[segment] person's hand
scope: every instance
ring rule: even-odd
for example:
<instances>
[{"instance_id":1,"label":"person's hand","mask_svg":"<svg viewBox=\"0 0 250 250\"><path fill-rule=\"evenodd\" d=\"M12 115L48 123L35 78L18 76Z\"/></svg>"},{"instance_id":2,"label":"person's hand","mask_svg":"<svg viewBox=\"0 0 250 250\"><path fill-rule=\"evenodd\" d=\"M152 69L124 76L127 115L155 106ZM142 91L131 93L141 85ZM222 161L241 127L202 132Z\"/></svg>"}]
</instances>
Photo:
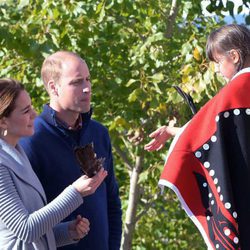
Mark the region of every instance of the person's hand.
<instances>
[{"instance_id":1,"label":"person's hand","mask_svg":"<svg viewBox=\"0 0 250 250\"><path fill-rule=\"evenodd\" d=\"M77 218L69 223L69 227L68 228L71 239L75 240L79 240L86 236L88 233L90 229L89 226L90 223L89 223L88 219L81 217L81 215L78 215Z\"/></svg>"},{"instance_id":2,"label":"person's hand","mask_svg":"<svg viewBox=\"0 0 250 250\"><path fill-rule=\"evenodd\" d=\"M100 185L104 179L107 175L107 171L104 170L104 168L101 168L98 173L94 176L90 178L85 175L84 175L79 178L72 184L76 189L83 197L88 195L93 194Z\"/></svg>"},{"instance_id":3,"label":"person's hand","mask_svg":"<svg viewBox=\"0 0 250 250\"><path fill-rule=\"evenodd\" d=\"M176 135L180 128L178 127L162 126L153 132L148 136L151 138L153 138L149 143L144 146L144 149L148 151L160 150L165 144L167 140L171 138Z\"/></svg>"}]
</instances>

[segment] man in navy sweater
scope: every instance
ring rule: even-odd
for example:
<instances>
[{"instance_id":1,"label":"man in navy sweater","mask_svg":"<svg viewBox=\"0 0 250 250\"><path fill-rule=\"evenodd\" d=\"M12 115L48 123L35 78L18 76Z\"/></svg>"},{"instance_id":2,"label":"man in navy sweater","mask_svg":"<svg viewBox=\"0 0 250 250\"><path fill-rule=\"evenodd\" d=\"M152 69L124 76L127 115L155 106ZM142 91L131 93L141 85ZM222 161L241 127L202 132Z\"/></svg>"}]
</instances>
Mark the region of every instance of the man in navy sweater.
<instances>
[{"instance_id":1,"label":"man in navy sweater","mask_svg":"<svg viewBox=\"0 0 250 250\"><path fill-rule=\"evenodd\" d=\"M118 188L114 173L111 145L109 135L107 129L102 125L91 118L92 110L90 105L91 97L91 87L90 76L87 64L75 53L64 51L59 51L49 56L43 63L41 73L44 84L50 98L50 103L44 106L43 112L35 121L35 134L31 137L23 138L20 142L28 156L29 159L44 188L49 202L55 198L66 187L70 184L82 174L74 153L75 146L82 146L93 142L95 152L98 158L105 158L103 166L108 171L108 175L106 179L93 195L84 198L84 204L70 215L66 220L73 220L79 213L90 221L90 230L88 234L85 238L74 245L61 248L59 249L100 250L118 250L120 246L122 228L121 211L121 206Z\"/></svg>"}]
</instances>

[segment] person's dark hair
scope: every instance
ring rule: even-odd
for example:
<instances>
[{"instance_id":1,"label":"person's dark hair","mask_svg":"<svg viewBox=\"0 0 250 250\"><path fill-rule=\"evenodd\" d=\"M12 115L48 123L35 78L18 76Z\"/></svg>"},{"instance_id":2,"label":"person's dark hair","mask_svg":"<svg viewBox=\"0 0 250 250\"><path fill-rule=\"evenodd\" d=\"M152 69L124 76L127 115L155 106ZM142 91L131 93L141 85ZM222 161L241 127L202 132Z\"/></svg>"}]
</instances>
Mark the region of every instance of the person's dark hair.
<instances>
[{"instance_id":1,"label":"person's dark hair","mask_svg":"<svg viewBox=\"0 0 250 250\"><path fill-rule=\"evenodd\" d=\"M5 78L7 79L0 79L0 119L4 117L8 117L15 108L15 106L16 100L21 91L24 90L24 86L19 82L15 80Z\"/></svg>"},{"instance_id":2,"label":"person's dark hair","mask_svg":"<svg viewBox=\"0 0 250 250\"><path fill-rule=\"evenodd\" d=\"M229 24L231 25L225 25L213 31L209 36L207 40L206 48L206 52L208 59L212 61L217 61L214 57L215 53L222 54L226 54L229 50L235 49L239 53L240 59L239 63L237 66L237 72L243 68L246 61L250 55L250 30L243 25Z\"/></svg>"}]
</instances>

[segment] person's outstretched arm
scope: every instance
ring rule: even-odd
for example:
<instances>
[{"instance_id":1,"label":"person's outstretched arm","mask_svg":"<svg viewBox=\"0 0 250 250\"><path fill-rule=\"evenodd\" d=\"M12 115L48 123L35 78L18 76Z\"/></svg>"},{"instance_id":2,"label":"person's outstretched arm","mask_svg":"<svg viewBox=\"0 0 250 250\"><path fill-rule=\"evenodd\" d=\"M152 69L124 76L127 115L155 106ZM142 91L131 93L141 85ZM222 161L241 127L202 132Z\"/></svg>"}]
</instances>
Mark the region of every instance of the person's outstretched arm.
<instances>
[{"instance_id":1,"label":"person's outstretched arm","mask_svg":"<svg viewBox=\"0 0 250 250\"><path fill-rule=\"evenodd\" d=\"M178 132L181 128L179 127L174 127L166 126L164 125L153 132L148 136L151 138L153 138L149 143L144 146L144 149L148 151L160 150L165 144L167 140L168 140L177 134Z\"/></svg>"}]
</instances>

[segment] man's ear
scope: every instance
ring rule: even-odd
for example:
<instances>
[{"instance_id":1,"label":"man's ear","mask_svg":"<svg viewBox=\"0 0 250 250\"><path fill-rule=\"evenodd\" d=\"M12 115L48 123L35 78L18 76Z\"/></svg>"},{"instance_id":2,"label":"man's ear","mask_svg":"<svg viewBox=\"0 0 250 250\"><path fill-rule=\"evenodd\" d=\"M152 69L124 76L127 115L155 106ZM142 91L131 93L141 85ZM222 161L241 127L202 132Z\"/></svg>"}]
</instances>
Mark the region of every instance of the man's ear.
<instances>
[{"instance_id":1,"label":"man's ear","mask_svg":"<svg viewBox=\"0 0 250 250\"><path fill-rule=\"evenodd\" d=\"M239 63L240 59L240 56L238 51L234 49L232 49L232 51L231 49L229 53L230 55L230 56L232 59L234 63L235 64Z\"/></svg>"},{"instance_id":2,"label":"man's ear","mask_svg":"<svg viewBox=\"0 0 250 250\"><path fill-rule=\"evenodd\" d=\"M50 80L47 85L48 87L48 91L50 95L54 96L58 96L58 87L56 83L52 80Z\"/></svg>"}]
</instances>

